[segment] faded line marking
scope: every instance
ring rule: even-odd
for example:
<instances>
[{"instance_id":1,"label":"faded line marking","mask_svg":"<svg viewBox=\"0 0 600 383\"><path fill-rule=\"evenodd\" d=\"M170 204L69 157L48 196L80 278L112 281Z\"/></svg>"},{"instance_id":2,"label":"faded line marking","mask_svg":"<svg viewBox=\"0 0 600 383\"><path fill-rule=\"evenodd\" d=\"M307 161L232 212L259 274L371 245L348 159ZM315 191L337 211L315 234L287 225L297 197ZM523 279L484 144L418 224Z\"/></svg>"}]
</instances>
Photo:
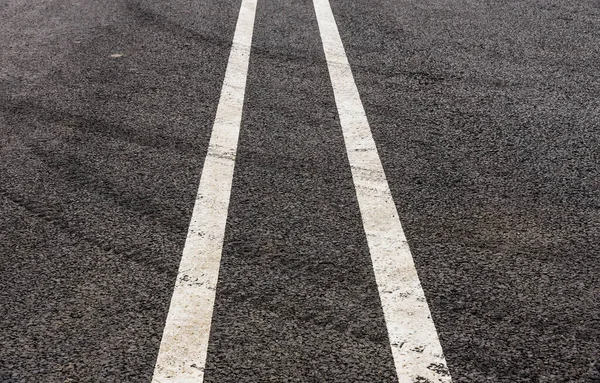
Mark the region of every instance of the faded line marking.
<instances>
[{"instance_id":1,"label":"faded line marking","mask_svg":"<svg viewBox=\"0 0 600 383\"><path fill-rule=\"evenodd\" d=\"M256 8L256 0L242 0L241 6L212 133L187 236L154 372L152 383L201 383L203 379L219 269L230 197L243 105Z\"/></svg>"},{"instance_id":2,"label":"faded line marking","mask_svg":"<svg viewBox=\"0 0 600 383\"><path fill-rule=\"evenodd\" d=\"M329 0L313 0L335 98L361 214L384 313L397 375L400 383L427 382L451 382L437 333L413 261L371 132L331 8Z\"/></svg>"}]
</instances>

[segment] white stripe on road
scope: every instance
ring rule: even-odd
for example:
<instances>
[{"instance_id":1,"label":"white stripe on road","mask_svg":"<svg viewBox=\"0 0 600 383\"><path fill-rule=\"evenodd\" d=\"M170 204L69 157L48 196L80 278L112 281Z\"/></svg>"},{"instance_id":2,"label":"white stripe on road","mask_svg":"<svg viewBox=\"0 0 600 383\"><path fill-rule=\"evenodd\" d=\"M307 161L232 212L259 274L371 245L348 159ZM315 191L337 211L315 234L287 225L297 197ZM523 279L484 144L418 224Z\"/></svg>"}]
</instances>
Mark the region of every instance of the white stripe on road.
<instances>
[{"instance_id":1,"label":"white stripe on road","mask_svg":"<svg viewBox=\"0 0 600 383\"><path fill-rule=\"evenodd\" d=\"M386 322L399 383L428 382L451 382L437 334L393 200L375 144L330 5L329 0L314 0L314 5L333 89L357 196Z\"/></svg>"},{"instance_id":2,"label":"white stripe on road","mask_svg":"<svg viewBox=\"0 0 600 383\"><path fill-rule=\"evenodd\" d=\"M203 381L209 336L229 202L242 113L256 7L256 0L242 0L241 6L212 133L180 265L153 377L153 383L199 383Z\"/></svg>"}]
</instances>

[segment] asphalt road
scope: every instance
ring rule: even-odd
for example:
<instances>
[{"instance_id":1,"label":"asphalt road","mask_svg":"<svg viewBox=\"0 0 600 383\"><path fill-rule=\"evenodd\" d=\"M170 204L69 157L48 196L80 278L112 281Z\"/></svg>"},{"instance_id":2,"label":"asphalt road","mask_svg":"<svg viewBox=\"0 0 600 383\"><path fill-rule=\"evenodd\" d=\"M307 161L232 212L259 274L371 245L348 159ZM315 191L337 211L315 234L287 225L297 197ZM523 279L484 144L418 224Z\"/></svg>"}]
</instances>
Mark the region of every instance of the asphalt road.
<instances>
[{"instance_id":1,"label":"asphalt road","mask_svg":"<svg viewBox=\"0 0 600 383\"><path fill-rule=\"evenodd\" d=\"M331 5L454 382L600 383L600 50L600 5L596 0L558 1L331 0ZM0 0L0 382L147 382L151 380L218 103L241 1L196 2L188 0L108 0L100 2ZM242 121L206 367L205 382L397 382L396 373L312 1L258 1Z\"/></svg>"}]
</instances>

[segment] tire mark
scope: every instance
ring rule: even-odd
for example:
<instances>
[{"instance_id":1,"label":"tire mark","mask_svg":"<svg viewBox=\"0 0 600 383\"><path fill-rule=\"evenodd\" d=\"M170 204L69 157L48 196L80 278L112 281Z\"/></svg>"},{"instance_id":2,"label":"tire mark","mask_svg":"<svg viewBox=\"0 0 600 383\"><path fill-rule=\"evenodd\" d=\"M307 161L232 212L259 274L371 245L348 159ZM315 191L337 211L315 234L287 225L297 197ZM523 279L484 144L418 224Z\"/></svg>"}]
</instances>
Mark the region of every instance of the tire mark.
<instances>
[{"instance_id":1,"label":"tire mark","mask_svg":"<svg viewBox=\"0 0 600 383\"><path fill-rule=\"evenodd\" d=\"M194 153L198 148L192 143L161 134L150 135L144 134L119 124L115 124L105 120L45 107L39 104L23 100L16 101L0 97L0 111L9 123L14 123L35 120L45 123L56 124L75 129L81 133L97 137L100 136L108 141L116 139L123 142L135 144L144 147L174 151L178 153Z\"/></svg>"},{"instance_id":2,"label":"tire mark","mask_svg":"<svg viewBox=\"0 0 600 383\"><path fill-rule=\"evenodd\" d=\"M70 222L62 208L58 204L50 205L29 199L19 194L0 186L0 196L6 200L26 211L29 215L57 228L79 241L85 242L94 248L102 251L106 254L112 254L133 262L141 264L148 267L158 274L165 274L171 271L169 266L165 264L164 260L157 257L148 257L148 254L152 254L156 252L148 246L143 246L140 248L139 244L131 245L122 245L100 240L88 234Z\"/></svg>"}]
</instances>

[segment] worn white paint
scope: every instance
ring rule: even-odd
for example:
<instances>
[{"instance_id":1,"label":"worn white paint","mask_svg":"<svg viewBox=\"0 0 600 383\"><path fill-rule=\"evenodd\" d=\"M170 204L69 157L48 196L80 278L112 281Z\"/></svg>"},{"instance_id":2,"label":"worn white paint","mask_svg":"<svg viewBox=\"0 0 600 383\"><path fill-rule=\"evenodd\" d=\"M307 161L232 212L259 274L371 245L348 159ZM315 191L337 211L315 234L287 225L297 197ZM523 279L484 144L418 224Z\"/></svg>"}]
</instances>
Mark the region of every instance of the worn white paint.
<instances>
[{"instance_id":1,"label":"worn white paint","mask_svg":"<svg viewBox=\"0 0 600 383\"><path fill-rule=\"evenodd\" d=\"M314 5L345 142L360 209L386 322L397 374L400 383L427 382L451 382L437 334L414 264L369 126L331 8L328 0L314 0Z\"/></svg>"},{"instance_id":2,"label":"worn white paint","mask_svg":"<svg viewBox=\"0 0 600 383\"><path fill-rule=\"evenodd\" d=\"M256 0L242 0L241 6L209 146L202 173L182 258L154 372L153 383L199 383L203 381L209 336L229 202L242 112L256 7Z\"/></svg>"}]
</instances>

